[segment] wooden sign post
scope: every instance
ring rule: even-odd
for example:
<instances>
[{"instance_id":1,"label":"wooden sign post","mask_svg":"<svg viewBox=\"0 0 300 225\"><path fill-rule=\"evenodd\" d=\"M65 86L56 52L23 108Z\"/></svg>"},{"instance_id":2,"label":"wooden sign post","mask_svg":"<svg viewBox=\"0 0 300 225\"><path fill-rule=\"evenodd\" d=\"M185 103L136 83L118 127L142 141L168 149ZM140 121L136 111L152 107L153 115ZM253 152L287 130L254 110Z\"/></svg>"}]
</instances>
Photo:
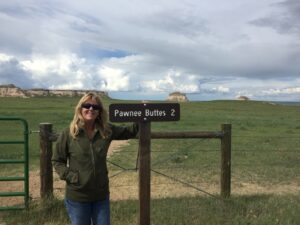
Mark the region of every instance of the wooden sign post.
<instances>
[{"instance_id":1,"label":"wooden sign post","mask_svg":"<svg viewBox=\"0 0 300 225\"><path fill-rule=\"evenodd\" d=\"M150 172L151 164L151 122L141 122L140 125L139 148L139 225L150 225L150 205L151 193L150 195L151 189L151 170Z\"/></svg>"},{"instance_id":2,"label":"wooden sign post","mask_svg":"<svg viewBox=\"0 0 300 225\"><path fill-rule=\"evenodd\" d=\"M139 122L139 225L150 225L150 201L151 197L150 195L151 189L151 171L150 173L151 165L151 121L178 121L180 118L180 105L177 103L161 103L157 104L151 103L144 103L140 104L111 104L109 107L109 117L111 122Z\"/></svg>"}]
</instances>

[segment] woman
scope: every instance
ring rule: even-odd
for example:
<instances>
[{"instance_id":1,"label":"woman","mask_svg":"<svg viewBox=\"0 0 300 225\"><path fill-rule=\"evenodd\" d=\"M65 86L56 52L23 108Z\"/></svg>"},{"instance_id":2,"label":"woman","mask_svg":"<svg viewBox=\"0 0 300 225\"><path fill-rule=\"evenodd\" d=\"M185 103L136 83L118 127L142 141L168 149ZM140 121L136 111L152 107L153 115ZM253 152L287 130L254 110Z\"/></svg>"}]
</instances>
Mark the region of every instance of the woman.
<instances>
[{"instance_id":1,"label":"woman","mask_svg":"<svg viewBox=\"0 0 300 225\"><path fill-rule=\"evenodd\" d=\"M53 165L62 180L66 180L66 186L65 203L68 214L73 225L106 225L110 224L109 191L109 187L108 172L106 162L107 151L112 140L122 140L132 138L136 136L138 132L138 126L134 124L130 126L116 126L108 123L107 112L104 108L100 97L92 93L86 93L79 101L75 109L74 117L69 127L62 132L57 141L56 147L52 159Z\"/></svg>"}]
</instances>

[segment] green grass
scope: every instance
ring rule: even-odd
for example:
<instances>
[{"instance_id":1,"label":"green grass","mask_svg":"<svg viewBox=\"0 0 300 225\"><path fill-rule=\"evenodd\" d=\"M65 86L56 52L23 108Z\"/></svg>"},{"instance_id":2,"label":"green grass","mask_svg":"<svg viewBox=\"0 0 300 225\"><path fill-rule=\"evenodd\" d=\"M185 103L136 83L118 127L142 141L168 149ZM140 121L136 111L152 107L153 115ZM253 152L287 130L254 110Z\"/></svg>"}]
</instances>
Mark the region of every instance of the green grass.
<instances>
[{"instance_id":1,"label":"green grass","mask_svg":"<svg viewBox=\"0 0 300 225\"><path fill-rule=\"evenodd\" d=\"M220 131L221 124L228 123L232 124L232 199L225 203L207 196L185 197L168 197L151 200L151 218L152 224L271 224L300 224L298 215L300 202L299 192L278 195L275 191L277 186L287 187L291 184L295 186L300 185L299 175L300 171L300 106L292 106L274 105L263 102L249 101L211 101L207 102L197 102L181 103L181 120L176 122L156 122L151 124L152 131ZM196 186L202 188L206 185L219 185L220 173L220 140L178 139L180 140L151 140L151 163L154 170ZM45 122L53 123L54 131L59 132L68 125L73 115L73 110L79 98L60 97L50 98L32 98L28 99L10 98L0 98L0 116L18 116L27 119L30 131L37 131L40 123ZM3 217L8 224L39 224L66 224L67 219L63 204L59 199L42 206L37 202L31 203L30 210L16 213L10 212ZM112 202L112 224L137 224L138 201L129 200ZM130 146L125 146L122 151L114 154L109 160L126 168L136 168L138 140L130 140ZM30 137L30 169L36 171L39 167L39 141L37 133L31 132ZM19 130L21 126L16 124L0 123L0 139L18 138L22 136ZM262 186L270 190L273 194L253 193L246 195L236 194L245 183ZM6 146L2 145L0 149L0 158L9 158L20 157L20 147L13 145ZM1 174L11 175L20 172L22 168L9 167L1 165ZM121 170L109 164L111 176ZM136 172L127 172L113 178L117 180ZM105 106L120 101L104 99ZM166 179L173 187L181 185ZM183 196L189 195L190 189L186 188ZM152 173L152 178L161 178L158 174ZM128 183L129 187L135 187L137 183ZM165 192L170 191L166 185ZM160 184L152 183L153 187Z\"/></svg>"},{"instance_id":2,"label":"green grass","mask_svg":"<svg viewBox=\"0 0 300 225\"><path fill-rule=\"evenodd\" d=\"M158 199L152 200L151 217L151 224L178 225L243 225L247 224L256 225L292 225L300 224L299 209L300 211L300 196L289 196L257 195L255 196L246 196L232 197L230 200L222 201L206 197L182 198L174 198ZM43 224L52 225L65 225L70 224L66 214L63 201L55 199L44 203L32 203L27 211L5 213L3 216L7 224L22 225L39 225ZM129 200L125 201L111 202L111 224L118 225L127 225L138 224L138 201Z\"/></svg>"}]
</instances>

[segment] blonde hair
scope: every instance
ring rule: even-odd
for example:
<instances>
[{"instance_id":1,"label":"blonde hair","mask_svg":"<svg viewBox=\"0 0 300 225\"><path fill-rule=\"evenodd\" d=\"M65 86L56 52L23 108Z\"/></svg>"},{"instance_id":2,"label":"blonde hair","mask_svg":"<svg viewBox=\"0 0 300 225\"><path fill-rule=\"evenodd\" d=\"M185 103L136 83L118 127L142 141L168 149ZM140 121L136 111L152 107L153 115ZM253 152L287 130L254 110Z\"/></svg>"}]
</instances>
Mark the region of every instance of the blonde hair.
<instances>
[{"instance_id":1,"label":"blonde hair","mask_svg":"<svg viewBox=\"0 0 300 225\"><path fill-rule=\"evenodd\" d=\"M99 129L101 137L106 139L111 132L111 130L108 124L108 115L106 110L104 109L102 101L100 97L94 93L93 92L89 92L83 96L79 101L76 107L75 108L74 116L72 121L70 124L70 133L73 138L76 139L76 137L79 133L80 128L84 128L84 120L82 114L81 115L82 104L91 99L95 100L100 106L101 108L97 117L95 121L95 127Z\"/></svg>"}]
</instances>

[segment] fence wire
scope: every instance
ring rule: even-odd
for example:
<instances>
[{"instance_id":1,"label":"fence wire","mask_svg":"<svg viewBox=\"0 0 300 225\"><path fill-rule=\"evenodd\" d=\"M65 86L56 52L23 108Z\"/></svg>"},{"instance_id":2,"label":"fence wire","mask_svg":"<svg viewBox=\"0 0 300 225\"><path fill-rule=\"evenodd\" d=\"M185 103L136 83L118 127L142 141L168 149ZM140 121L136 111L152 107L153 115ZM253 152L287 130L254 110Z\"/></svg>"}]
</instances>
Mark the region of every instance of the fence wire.
<instances>
[{"instance_id":1,"label":"fence wire","mask_svg":"<svg viewBox=\"0 0 300 225\"><path fill-rule=\"evenodd\" d=\"M152 140L151 145L151 165L152 183L151 181L152 194L162 198L167 197L173 197L202 195L210 197L214 199L219 199L220 183L220 141L211 139L187 139L185 140ZM292 136L258 136L236 135L232 136L232 162L231 166L232 176L232 194L271 193L276 193L278 190L278 186L282 185L285 189L280 191L287 193L295 191L300 193L300 168L299 170L300 156L300 135L293 134ZM126 199L129 193L137 197L138 189L138 152L137 141L131 140L132 147L116 152L108 159L111 194L117 193L124 193L122 198ZM0 158L6 157L10 155L17 155L18 153L10 149L0 152ZM34 135L39 132L32 131L31 134ZM249 186L254 189L250 191Z\"/></svg>"},{"instance_id":2,"label":"fence wire","mask_svg":"<svg viewBox=\"0 0 300 225\"><path fill-rule=\"evenodd\" d=\"M172 189L178 185L178 189L184 196L190 189L217 199L219 195L220 151L219 141L212 146L212 140L202 139L197 141L191 140L184 141L184 148L178 144L178 148L172 149L156 149L156 144L152 147L151 154L152 154L151 165L152 177L160 176L170 180L171 182L162 181L157 183L152 181L151 185L155 191L158 186L166 185L165 192L167 192L168 185L172 185ZM239 136L234 136L232 142L232 193L245 193L249 192L249 194L262 190L262 193L268 192L272 192L273 184L282 185L291 182L299 184L300 180L299 178L300 172L297 165L300 161L300 154L299 145L293 145L293 148L283 149L277 148L273 146L266 148L251 148L257 144L254 138L245 146L237 143L235 139L239 139ZM180 161L186 161L185 157L189 159L190 157L207 159L199 163L196 162L188 165ZM125 172L134 172L137 167L128 167L128 169L124 169L117 174L111 175L116 179ZM243 190L239 187L247 184L256 185L257 182L258 190ZM278 138L273 136L260 137L258 138L268 142ZM287 142L295 139L296 137L282 137L281 135L280 140L286 139ZM271 172L282 170L280 174L273 176ZM118 152L118 154L122 154L135 153L132 151ZM128 187L136 188L136 184L124 185ZM215 187L213 192L210 192L210 186ZM298 163L291 163L291 158ZM264 190L261 187L268 183ZM283 161L282 157L287 157L287 160ZM113 182L112 188L118 183ZM180 186L185 186L185 192ZM274 187L274 193L278 190ZM194 175L196 170L199 174ZM172 140L173 144L177 140ZM190 177L189 173L193 173ZM200 184L204 184L203 188ZM156 142L156 139L151 142Z\"/></svg>"}]
</instances>

